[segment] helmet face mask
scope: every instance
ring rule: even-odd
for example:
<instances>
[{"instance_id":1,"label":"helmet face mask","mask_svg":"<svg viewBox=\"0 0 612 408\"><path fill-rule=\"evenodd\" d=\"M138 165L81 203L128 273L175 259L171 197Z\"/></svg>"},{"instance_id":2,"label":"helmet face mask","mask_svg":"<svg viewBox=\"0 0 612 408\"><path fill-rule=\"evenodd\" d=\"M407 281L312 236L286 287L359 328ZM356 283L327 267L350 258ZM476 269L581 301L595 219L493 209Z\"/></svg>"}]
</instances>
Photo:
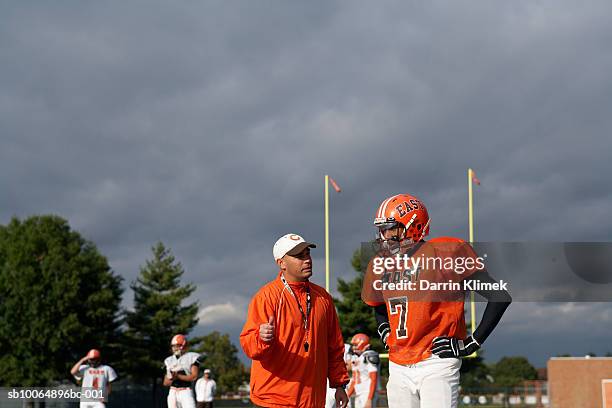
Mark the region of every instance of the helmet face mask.
<instances>
[{"instance_id":1,"label":"helmet face mask","mask_svg":"<svg viewBox=\"0 0 612 408\"><path fill-rule=\"evenodd\" d=\"M173 353L176 357L180 357L182 355L186 348L187 342L184 335L178 334L172 338L171 343L171 348Z\"/></svg>"},{"instance_id":2,"label":"helmet face mask","mask_svg":"<svg viewBox=\"0 0 612 408\"><path fill-rule=\"evenodd\" d=\"M378 228L378 233L376 238L382 250L390 252L392 255L399 251L401 244L404 239L406 230L403 224L390 219L375 224Z\"/></svg>"},{"instance_id":3,"label":"helmet face mask","mask_svg":"<svg viewBox=\"0 0 612 408\"><path fill-rule=\"evenodd\" d=\"M89 359L87 364L94 368L99 366L100 364L100 360L98 359Z\"/></svg>"}]
</instances>

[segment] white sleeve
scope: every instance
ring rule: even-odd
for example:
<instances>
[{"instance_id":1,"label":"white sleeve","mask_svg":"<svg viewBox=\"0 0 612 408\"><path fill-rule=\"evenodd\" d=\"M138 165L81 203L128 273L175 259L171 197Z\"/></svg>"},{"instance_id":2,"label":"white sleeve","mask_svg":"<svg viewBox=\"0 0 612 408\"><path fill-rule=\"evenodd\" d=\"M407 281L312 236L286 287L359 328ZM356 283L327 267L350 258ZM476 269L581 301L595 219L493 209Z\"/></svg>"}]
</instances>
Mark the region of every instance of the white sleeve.
<instances>
[{"instance_id":1,"label":"white sleeve","mask_svg":"<svg viewBox=\"0 0 612 408\"><path fill-rule=\"evenodd\" d=\"M78 380L82 380L83 377L85 372L88 367L88 365L80 365L77 374L73 377Z\"/></svg>"},{"instance_id":2,"label":"white sleeve","mask_svg":"<svg viewBox=\"0 0 612 408\"><path fill-rule=\"evenodd\" d=\"M377 372L378 370L378 364L374 364L377 362L380 362L380 358L378 353L374 352L370 352L365 359L367 370L368 373ZM369 361L372 359L374 361Z\"/></svg>"},{"instance_id":3,"label":"white sleeve","mask_svg":"<svg viewBox=\"0 0 612 408\"><path fill-rule=\"evenodd\" d=\"M172 371L173 367L171 365L172 362L171 357L169 357L164 360L164 364L168 373L171 371Z\"/></svg>"},{"instance_id":4,"label":"white sleeve","mask_svg":"<svg viewBox=\"0 0 612 408\"><path fill-rule=\"evenodd\" d=\"M192 352L190 352L189 355L189 369L191 369L191 366L194 365L194 364L199 366L199 361L198 363L199 355L199 354Z\"/></svg>"},{"instance_id":5,"label":"white sleeve","mask_svg":"<svg viewBox=\"0 0 612 408\"><path fill-rule=\"evenodd\" d=\"M106 365L107 377L109 383L114 381L117 379L117 375L115 371L112 367Z\"/></svg>"}]
</instances>

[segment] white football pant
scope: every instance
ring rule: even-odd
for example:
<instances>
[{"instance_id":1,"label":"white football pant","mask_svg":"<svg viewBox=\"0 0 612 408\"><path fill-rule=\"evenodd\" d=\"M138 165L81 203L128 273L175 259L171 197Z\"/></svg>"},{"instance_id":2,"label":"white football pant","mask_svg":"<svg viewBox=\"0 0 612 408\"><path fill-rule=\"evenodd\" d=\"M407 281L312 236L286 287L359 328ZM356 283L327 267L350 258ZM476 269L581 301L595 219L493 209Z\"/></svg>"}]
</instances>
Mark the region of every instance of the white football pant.
<instances>
[{"instance_id":1,"label":"white football pant","mask_svg":"<svg viewBox=\"0 0 612 408\"><path fill-rule=\"evenodd\" d=\"M355 395L354 404L354 408L363 408L367 402L368 400L368 395L367 393L359 395ZM376 393L372 401L372 408L376 407Z\"/></svg>"},{"instance_id":2,"label":"white football pant","mask_svg":"<svg viewBox=\"0 0 612 408\"><path fill-rule=\"evenodd\" d=\"M179 389L175 388L171 388L168 395L167 400L168 404L168 408L195 408L196 406L194 397L191 388L181 388Z\"/></svg>"},{"instance_id":3,"label":"white football pant","mask_svg":"<svg viewBox=\"0 0 612 408\"><path fill-rule=\"evenodd\" d=\"M335 388L331 388L327 387L326 399L325 408L334 408L336 407L336 403L335 396L336 390ZM351 407L351 399L353 398L349 398L349 407Z\"/></svg>"},{"instance_id":4,"label":"white football pant","mask_svg":"<svg viewBox=\"0 0 612 408\"><path fill-rule=\"evenodd\" d=\"M387 386L388 408L456 408L458 404L458 394L461 360L456 358L440 358L436 355L412 365L400 365L389 361L389 380Z\"/></svg>"},{"instance_id":5,"label":"white football pant","mask_svg":"<svg viewBox=\"0 0 612 408\"><path fill-rule=\"evenodd\" d=\"M105 408L105 403L95 401L97 402L80 402L80 408Z\"/></svg>"}]
</instances>

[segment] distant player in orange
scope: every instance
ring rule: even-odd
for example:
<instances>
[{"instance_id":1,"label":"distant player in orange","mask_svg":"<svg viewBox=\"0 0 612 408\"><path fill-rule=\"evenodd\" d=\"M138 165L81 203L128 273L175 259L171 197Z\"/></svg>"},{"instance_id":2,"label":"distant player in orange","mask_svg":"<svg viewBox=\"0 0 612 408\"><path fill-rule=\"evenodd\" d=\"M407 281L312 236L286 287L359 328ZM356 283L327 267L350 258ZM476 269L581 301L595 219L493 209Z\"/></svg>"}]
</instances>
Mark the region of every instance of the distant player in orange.
<instances>
[{"instance_id":1,"label":"distant player in orange","mask_svg":"<svg viewBox=\"0 0 612 408\"><path fill-rule=\"evenodd\" d=\"M375 309L379 335L389 350L389 368L390 374L387 390L389 408L455 408L458 403L459 372L462 357L469 356L477 350L495 328L511 301L508 291L476 290L488 301L480 324L471 336L467 336L464 317L465 283L472 280L487 283L497 283L487 273L484 265L470 246L458 238L444 237L425 242L424 238L429 234L430 220L426 207L418 198L408 194L400 194L388 198L381 203L375 215L374 224L378 229L379 251L369 264L365 275L362 296L364 301ZM382 266L384 259L406 259L401 268L397 268L398 263Z\"/></svg>"},{"instance_id":2,"label":"distant player in orange","mask_svg":"<svg viewBox=\"0 0 612 408\"><path fill-rule=\"evenodd\" d=\"M371 408L375 406L373 403L378 382L378 369L380 361L379 354L375 351L370 349L370 338L365 334L359 333L354 335L351 341L352 351L354 353L351 366L352 368L352 379L347 393L349 397L355 393L355 403L354 408Z\"/></svg>"}]
</instances>

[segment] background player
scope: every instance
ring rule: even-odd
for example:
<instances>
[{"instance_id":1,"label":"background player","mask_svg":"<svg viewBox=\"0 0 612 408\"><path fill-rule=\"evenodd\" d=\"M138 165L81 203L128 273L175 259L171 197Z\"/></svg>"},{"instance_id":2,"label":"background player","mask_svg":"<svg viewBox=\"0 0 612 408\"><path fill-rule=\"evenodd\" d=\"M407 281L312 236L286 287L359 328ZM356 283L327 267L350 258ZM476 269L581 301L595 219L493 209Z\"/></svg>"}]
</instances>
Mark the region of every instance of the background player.
<instances>
[{"instance_id":1,"label":"background player","mask_svg":"<svg viewBox=\"0 0 612 408\"><path fill-rule=\"evenodd\" d=\"M203 357L196 353L187 351L187 342L185 336L181 334L176 334L171 341L172 355L166 358L164 362L166 373L163 380L163 385L171 387L167 399L169 408L196 408L195 401L191 387L192 383L198 378L200 364Z\"/></svg>"},{"instance_id":2,"label":"background player","mask_svg":"<svg viewBox=\"0 0 612 408\"><path fill-rule=\"evenodd\" d=\"M197 380L195 387L196 399L197 408L213 408L214 397L216 392L216 381L212 377L212 373L210 369L205 369L203 377Z\"/></svg>"},{"instance_id":3,"label":"background player","mask_svg":"<svg viewBox=\"0 0 612 408\"><path fill-rule=\"evenodd\" d=\"M362 299L374 307L380 336L389 350L389 368L390 374L387 390L389 407L455 408L458 402L459 371L461 364L460 358L468 356L477 350L495 328L511 301L510 295L505 291L478 291L488 302L481 321L472 336L466 336L464 313L465 292L456 293L454 298L441 299L434 301L414 301L414 294L391 292L378 293L378 298L370 293L374 277L371 261L365 276ZM428 256L476 258L473 249L460 239L447 237L425 242L424 238L429 234L430 219L426 208L419 199L406 193L386 198L377 209L374 223L378 230L381 253L392 255L398 254L412 256L418 251ZM425 276L443 281L449 278L457 280L474 279L483 282L496 283L485 270L468 269L460 275L453 273L446 275L435 268L420 270L413 265L412 269L402 272L399 276L404 279L416 281Z\"/></svg>"},{"instance_id":4,"label":"background player","mask_svg":"<svg viewBox=\"0 0 612 408\"><path fill-rule=\"evenodd\" d=\"M329 379L327 380L328 386L326 396L326 403L325 408L336 408L336 400L335 396L336 390L335 388L329 388ZM352 358L351 345L344 343L344 356L343 356L347 369L348 373L351 373L351 362ZM350 381L347 387L350 388Z\"/></svg>"},{"instance_id":5,"label":"background player","mask_svg":"<svg viewBox=\"0 0 612 408\"><path fill-rule=\"evenodd\" d=\"M370 408L375 406L373 402L378 383L378 369L380 361L379 354L375 351L370 349L370 338L365 334L359 333L354 335L351 341L353 355L352 362L352 379L347 393L349 397L354 393L355 395L355 408Z\"/></svg>"},{"instance_id":6,"label":"background player","mask_svg":"<svg viewBox=\"0 0 612 408\"><path fill-rule=\"evenodd\" d=\"M113 368L107 365L101 364L101 354L99 350L95 349L91 349L85 356L75 363L71 370L71 374L78 382L82 384L81 393L82 391L80 406L82 408L101 408L105 407L105 403L111 391L111 387L110 383L116 380L117 376ZM87 395L87 390L98 390L103 397L101 400L95 401L87 397L95 395Z\"/></svg>"}]
</instances>

